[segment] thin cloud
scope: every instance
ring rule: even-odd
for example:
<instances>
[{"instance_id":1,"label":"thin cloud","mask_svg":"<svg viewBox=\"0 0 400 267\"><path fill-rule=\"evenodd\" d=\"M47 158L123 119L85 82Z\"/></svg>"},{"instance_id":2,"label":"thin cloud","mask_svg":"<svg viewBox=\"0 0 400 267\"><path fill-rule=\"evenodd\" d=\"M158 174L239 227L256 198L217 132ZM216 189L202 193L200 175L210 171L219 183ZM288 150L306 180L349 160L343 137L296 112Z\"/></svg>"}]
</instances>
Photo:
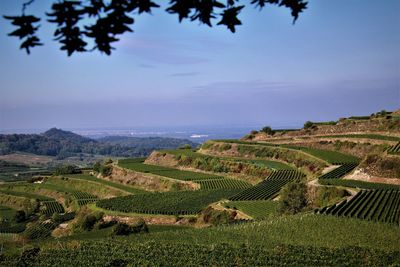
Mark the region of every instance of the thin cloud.
<instances>
[{"instance_id":1,"label":"thin cloud","mask_svg":"<svg viewBox=\"0 0 400 267\"><path fill-rule=\"evenodd\" d=\"M181 73L174 73L169 76L178 77L183 77L192 76L196 76L200 73L196 72L185 72Z\"/></svg>"}]
</instances>

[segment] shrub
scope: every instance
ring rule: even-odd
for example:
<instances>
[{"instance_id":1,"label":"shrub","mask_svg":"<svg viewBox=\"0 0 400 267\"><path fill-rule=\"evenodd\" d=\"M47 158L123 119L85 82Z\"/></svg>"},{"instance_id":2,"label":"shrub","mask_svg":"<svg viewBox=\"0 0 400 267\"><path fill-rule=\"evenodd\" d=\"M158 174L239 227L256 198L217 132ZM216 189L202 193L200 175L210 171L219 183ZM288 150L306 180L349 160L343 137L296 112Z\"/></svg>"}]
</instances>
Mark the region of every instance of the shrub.
<instances>
[{"instance_id":1,"label":"shrub","mask_svg":"<svg viewBox=\"0 0 400 267\"><path fill-rule=\"evenodd\" d=\"M265 133L268 135L274 135L275 133L270 126L266 126L264 127L259 131Z\"/></svg>"},{"instance_id":2,"label":"shrub","mask_svg":"<svg viewBox=\"0 0 400 267\"><path fill-rule=\"evenodd\" d=\"M133 225L129 225L125 223L117 223L117 224L112 233L114 235L125 235L123 236L129 235L135 233L140 233L145 232L143 233L148 233L148 228L144 220L140 220L140 221Z\"/></svg>"},{"instance_id":3,"label":"shrub","mask_svg":"<svg viewBox=\"0 0 400 267\"><path fill-rule=\"evenodd\" d=\"M294 181L296 182L291 182L282 188L280 194L279 209L281 213L291 214L295 214L303 210L307 205L307 185L303 182L298 182Z\"/></svg>"},{"instance_id":4,"label":"shrub","mask_svg":"<svg viewBox=\"0 0 400 267\"><path fill-rule=\"evenodd\" d=\"M110 176L112 173L113 167L110 165L102 165L100 168L100 172L102 176Z\"/></svg>"},{"instance_id":5,"label":"shrub","mask_svg":"<svg viewBox=\"0 0 400 267\"><path fill-rule=\"evenodd\" d=\"M26 215L25 211L21 210L19 210L15 213L14 217L14 221L17 223L20 223L25 221L26 219Z\"/></svg>"},{"instance_id":6,"label":"shrub","mask_svg":"<svg viewBox=\"0 0 400 267\"><path fill-rule=\"evenodd\" d=\"M73 165L63 165L65 166L60 166L55 169L55 175L73 174L77 174L82 172L81 171L77 166Z\"/></svg>"},{"instance_id":7,"label":"shrub","mask_svg":"<svg viewBox=\"0 0 400 267\"><path fill-rule=\"evenodd\" d=\"M309 121L306 121L304 124L304 129L308 129L312 127L314 125L313 122Z\"/></svg>"},{"instance_id":8,"label":"shrub","mask_svg":"<svg viewBox=\"0 0 400 267\"><path fill-rule=\"evenodd\" d=\"M211 224L215 226L218 225L224 225L233 223L237 212L235 211L230 212L225 210L216 210L210 207L209 207L204 210L203 210L201 215L201 219L203 222Z\"/></svg>"}]
</instances>

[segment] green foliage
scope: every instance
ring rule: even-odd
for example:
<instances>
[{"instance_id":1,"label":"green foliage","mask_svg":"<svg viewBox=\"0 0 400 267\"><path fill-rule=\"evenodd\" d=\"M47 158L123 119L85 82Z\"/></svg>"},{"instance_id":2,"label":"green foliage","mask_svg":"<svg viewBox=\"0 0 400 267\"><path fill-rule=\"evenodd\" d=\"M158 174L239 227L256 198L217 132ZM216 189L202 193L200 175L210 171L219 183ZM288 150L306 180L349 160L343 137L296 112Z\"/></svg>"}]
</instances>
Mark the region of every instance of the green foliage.
<instances>
[{"instance_id":1,"label":"green foliage","mask_svg":"<svg viewBox=\"0 0 400 267\"><path fill-rule=\"evenodd\" d=\"M270 126L266 126L264 127L259 131L262 132L268 135L274 135L275 133Z\"/></svg>"},{"instance_id":2,"label":"green foliage","mask_svg":"<svg viewBox=\"0 0 400 267\"><path fill-rule=\"evenodd\" d=\"M140 220L140 221L133 225L129 225L124 223L117 223L117 224L113 230L112 234L115 235L119 235L126 236L135 233L135 234L140 233L148 233L149 231L147 226L144 220Z\"/></svg>"},{"instance_id":3,"label":"green foliage","mask_svg":"<svg viewBox=\"0 0 400 267\"><path fill-rule=\"evenodd\" d=\"M303 182L294 181L289 183L285 186L284 186L280 192L279 207L279 212L287 214L295 214L303 210L307 205L307 185Z\"/></svg>"},{"instance_id":4,"label":"green foliage","mask_svg":"<svg viewBox=\"0 0 400 267\"><path fill-rule=\"evenodd\" d=\"M26 215L25 211L21 210L20 210L16 211L16 212L14 216L14 220L16 223L20 223L25 221L26 219Z\"/></svg>"},{"instance_id":5,"label":"green foliage","mask_svg":"<svg viewBox=\"0 0 400 267\"><path fill-rule=\"evenodd\" d=\"M304 124L303 128L305 129L309 129L310 128L314 125L313 122L309 121L306 121Z\"/></svg>"},{"instance_id":6,"label":"green foliage","mask_svg":"<svg viewBox=\"0 0 400 267\"><path fill-rule=\"evenodd\" d=\"M39 221L32 224L27 228L23 234L24 237L30 240L38 239L42 239L50 236L52 231L55 227L56 226L54 223L48 222L39 222Z\"/></svg>"},{"instance_id":7,"label":"green foliage","mask_svg":"<svg viewBox=\"0 0 400 267\"><path fill-rule=\"evenodd\" d=\"M209 204L220 200L225 199L239 191L238 189L231 189L229 190L211 190L189 191L176 192L156 193L140 194L101 200L95 203L99 207L105 209L130 213L158 214L173 215L182 215L197 214L203 208Z\"/></svg>"},{"instance_id":8,"label":"green foliage","mask_svg":"<svg viewBox=\"0 0 400 267\"><path fill-rule=\"evenodd\" d=\"M73 225L75 233L77 231L88 231L92 230L95 224L103 218L104 213L100 212L94 212L85 207L81 207L75 216L76 220L75 224Z\"/></svg>"},{"instance_id":9,"label":"green foliage","mask_svg":"<svg viewBox=\"0 0 400 267\"><path fill-rule=\"evenodd\" d=\"M236 212L234 211L232 212L224 210L217 210L210 207L207 207L206 209L201 212L200 218L203 222L214 225L214 226L221 225L227 225L233 223L235 220Z\"/></svg>"},{"instance_id":10,"label":"green foliage","mask_svg":"<svg viewBox=\"0 0 400 267\"><path fill-rule=\"evenodd\" d=\"M337 202L345 197L349 196L349 193L345 190L340 188L332 187L317 187L316 190L316 199L312 201L314 202L312 204L315 206L319 207L323 207L337 203Z\"/></svg>"},{"instance_id":11,"label":"green foliage","mask_svg":"<svg viewBox=\"0 0 400 267\"><path fill-rule=\"evenodd\" d=\"M102 165L100 168L100 172L102 176L106 177L111 175L112 173L113 168L112 165Z\"/></svg>"},{"instance_id":12,"label":"green foliage","mask_svg":"<svg viewBox=\"0 0 400 267\"><path fill-rule=\"evenodd\" d=\"M182 145L178 148L181 149L192 149L192 146L189 144L185 144L183 145Z\"/></svg>"},{"instance_id":13,"label":"green foliage","mask_svg":"<svg viewBox=\"0 0 400 267\"><path fill-rule=\"evenodd\" d=\"M54 174L56 175L73 174L81 173L81 171L77 166L73 165L63 165L65 166L60 166L55 169Z\"/></svg>"}]
</instances>

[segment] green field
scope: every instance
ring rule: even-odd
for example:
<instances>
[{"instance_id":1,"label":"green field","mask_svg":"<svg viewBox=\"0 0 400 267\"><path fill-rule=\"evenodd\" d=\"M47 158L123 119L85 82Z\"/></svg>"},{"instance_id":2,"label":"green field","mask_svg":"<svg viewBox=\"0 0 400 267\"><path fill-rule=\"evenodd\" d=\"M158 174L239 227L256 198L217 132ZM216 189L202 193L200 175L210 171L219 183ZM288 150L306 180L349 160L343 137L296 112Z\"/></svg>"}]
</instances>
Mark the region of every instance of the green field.
<instances>
[{"instance_id":1,"label":"green field","mask_svg":"<svg viewBox=\"0 0 400 267\"><path fill-rule=\"evenodd\" d=\"M142 162L137 162L137 160L125 159L127 160L120 160L118 163L121 167L133 170L138 172L149 173L170 178L179 180L188 181L192 181L210 179L223 179L223 177L218 175L202 173L199 172L185 171L172 168L153 165L145 164Z\"/></svg>"},{"instance_id":2,"label":"green field","mask_svg":"<svg viewBox=\"0 0 400 267\"><path fill-rule=\"evenodd\" d=\"M355 138L355 139L359 138L380 140L391 141L400 141L400 137L393 136L389 136L376 134L341 134L343 135L338 134L340 135L335 135L319 136L317 137L324 138Z\"/></svg>"},{"instance_id":3,"label":"green field","mask_svg":"<svg viewBox=\"0 0 400 267\"><path fill-rule=\"evenodd\" d=\"M303 215L277 217L273 220L231 226L199 229L183 229L179 231L160 231L147 234L134 235L130 237L118 237L96 240L96 236L93 231L93 241L79 241L80 245L73 245L71 237L65 244L57 245L58 241L52 239L42 244L42 248L36 256L30 259L32 265L51 266L68 266L72 265L85 266L97 266L114 265L118 262L135 266L171 265L186 266L232 266L232 260L244 266L279 266L283 265L296 266L312 266L316 265L329 266L388 266L395 263L400 264L400 254L398 246L400 242L400 227L370 222L309 214ZM10 256L0 257L0 265L9 266L16 266L20 257Z\"/></svg>"},{"instance_id":4,"label":"green field","mask_svg":"<svg viewBox=\"0 0 400 267\"><path fill-rule=\"evenodd\" d=\"M0 219L6 220L10 220L13 219L14 216L16 212L17 211L9 207L5 206L0 206Z\"/></svg>"},{"instance_id":5,"label":"green field","mask_svg":"<svg viewBox=\"0 0 400 267\"><path fill-rule=\"evenodd\" d=\"M128 213L161 214L170 215L186 215L199 213L201 209L205 208L209 204L224 199L226 199L239 191L238 189L232 189L228 190L210 190L190 191L142 194L108 199L99 201L95 204L101 208L116 211L120 211Z\"/></svg>"},{"instance_id":6,"label":"green field","mask_svg":"<svg viewBox=\"0 0 400 267\"><path fill-rule=\"evenodd\" d=\"M358 188L365 189L383 189L383 190L387 189L391 189L400 190L400 185L395 185L379 183L374 183L361 181L344 179L319 179L319 183L325 185L330 185L348 187Z\"/></svg>"},{"instance_id":7,"label":"green field","mask_svg":"<svg viewBox=\"0 0 400 267\"><path fill-rule=\"evenodd\" d=\"M257 220L263 220L271 217L278 216L278 202L272 201L231 201L224 203L225 208L237 209L245 213L253 218Z\"/></svg>"},{"instance_id":8,"label":"green field","mask_svg":"<svg viewBox=\"0 0 400 267\"><path fill-rule=\"evenodd\" d=\"M93 176L86 174L77 174L73 175L66 175L66 177L74 179L78 179L85 180L98 183L103 185L117 189L133 194L137 194L146 192L147 191L135 188L134 188L130 186L119 183L109 181L102 179L97 178Z\"/></svg>"}]
</instances>

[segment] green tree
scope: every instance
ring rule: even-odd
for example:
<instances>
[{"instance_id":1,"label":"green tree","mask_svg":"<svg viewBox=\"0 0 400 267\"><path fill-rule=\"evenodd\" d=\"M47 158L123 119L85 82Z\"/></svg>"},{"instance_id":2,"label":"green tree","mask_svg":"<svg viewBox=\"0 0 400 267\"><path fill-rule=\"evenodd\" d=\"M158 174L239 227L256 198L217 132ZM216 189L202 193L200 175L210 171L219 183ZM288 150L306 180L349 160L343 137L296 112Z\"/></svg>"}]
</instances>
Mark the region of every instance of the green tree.
<instances>
[{"instance_id":1,"label":"green tree","mask_svg":"<svg viewBox=\"0 0 400 267\"><path fill-rule=\"evenodd\" d=\"M60 49L66 51L69 56L77 52L85 52L97 50L102 53L109 55L114 48L112 44L118 41L121 35L127 32L132 32L131 26L135 21L133 17L145 13L151 14L153 9L160 8L159 3L168 1L136 0L89 0L85 1L77 0L53 0L50 12L46 12L47 22L55 24L56 28L54 34L55 40L60 43ZM247 1L241 0L170 0L165 9L167 13L178 16L179 22L185 19L207 25L211 28L214 23L225 26L234 33L237 26L242 24L238 16L245 7L249 5ZM42 18L31 15L26 15L25 11L29 5L35 2L35 0L28 0L23 4L21 16L3 16L18 28L8 35L19 38L22 42L20 48L25 50L29 54L31 48L43 45L37 33ZM303 0L251 0L250 5L261 10L267 5L275 5L290 8L294 23L300 14L307 8L307 1Z\"/></svg>"},{"instance_id":2,"label":"green tree","mask_svg":"<svg viewBox=\"0 0 400 267\"><path fill-rule=\"evenodd\" d=\"M314 126L313 122L309 121L306 121L304 124L304 129L308 129Z\"/></svg>"},{"instance_id":3,"label":"green tree","mask_svg":"<svg viewBox=\"0 0 400 267\"><path fill-rule=\"evenodd\" d=\"M303 182L299 182L295 181L289 183L285 186L284 186L280 192L279 209L280 213L291 214L295 214L303 210L307 205L307 185Z\"/></svg>"},{"instance_id":4,"label":"green tree","mask_svg":"<svg viewBox=\"0 0 400 267\"><path fill-rule=\"evenodd\" d=\"M264 127L259 131L265 133L268 135L274 135L275 133L270 126L266 126Z\"/></svg>"}]
</instances>

